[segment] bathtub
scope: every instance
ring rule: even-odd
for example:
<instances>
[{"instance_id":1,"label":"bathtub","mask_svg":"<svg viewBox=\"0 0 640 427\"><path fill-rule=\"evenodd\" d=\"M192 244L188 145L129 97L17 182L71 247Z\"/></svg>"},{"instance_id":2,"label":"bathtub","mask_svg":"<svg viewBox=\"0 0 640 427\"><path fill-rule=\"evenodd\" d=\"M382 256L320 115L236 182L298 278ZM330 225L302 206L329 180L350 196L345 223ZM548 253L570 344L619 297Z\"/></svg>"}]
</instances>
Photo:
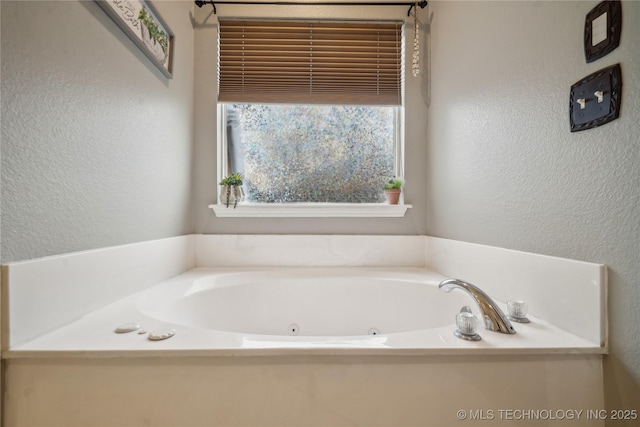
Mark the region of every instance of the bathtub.
<instances>
[{"instance_id":1,"label":"bathtub","mask_svg":"<svg viewBox=\"0 0 640 427\"><path fill-rule=\"evenodd\" d=\"M3 352L6 426L61 425L76 427L111 425L268 425L395 426L485 424L492 413L496 424L513 425L500 411L530 409L558 410L603 408L602 355L606 353L601 326L605 278L603 266L418 236L198 236L182 237L30 261L3 266L5 332ZM529 303L531 324L514 323L516 335L493 333L479 326L480 342L464 341L454 336L456 313L466 304L478 315L475 303L462 291L441 292L436 285L449 276L467 280L485 290L504 311L507 299L524 299ZM141 329L127 333L114 333L118 326L134 321ZM176 331L168 340L151 341L150 332ZM575 421L549 420L522 425L576 425ZM578 425L600 427L604 422L583 416Z\"/></svg>"},{"instance_id":2,"label":"bathtub","mask_svg":"<svg viewBox=\"0 0 640 427\"><path fill-rule=\"evenodd\" d=\"M454 336L456 315L463 306L469 306L480 320L479 311L474 301L462 291L443 292L437 285L447 277L426 268L196 268L93 312L70 324L13 349L12 355L31 354L35 351L90 354L148 355L153 354L171 354L192 355L215 354L239 355L308 353L327 354L346 353L369 354L458 354L505 353L533 354L554 349L599 354L602 348L532 315L530 324L513 324L518 334L508 335L485 330L478 320L481 341L476 342L464 341ZM128 333L114 333L115 328L126 323L138 323L141 329ZM149 341L149 333L176 332L169 340ZM496 301L505 312L505 301Z\"/></svg>"},{"instance_id":3,"label":"bathtub","mask_svg":"<svg viewBox=\"0 0 640 427\"><path fill-rule=\"evenodd\" d=\"M451 324L454 315L462 306L471 304L463 294L448 295L437 288L439 278L432 274L410 274L406 272L303 269L289 270L267 270L251 272L209 273L177 288L171 284L159 287L143 294L138 301L138 309L147 316L183 327L201 328L249 335L343 337L404 333L441 327Z\"/></svg>"}]
</instances>

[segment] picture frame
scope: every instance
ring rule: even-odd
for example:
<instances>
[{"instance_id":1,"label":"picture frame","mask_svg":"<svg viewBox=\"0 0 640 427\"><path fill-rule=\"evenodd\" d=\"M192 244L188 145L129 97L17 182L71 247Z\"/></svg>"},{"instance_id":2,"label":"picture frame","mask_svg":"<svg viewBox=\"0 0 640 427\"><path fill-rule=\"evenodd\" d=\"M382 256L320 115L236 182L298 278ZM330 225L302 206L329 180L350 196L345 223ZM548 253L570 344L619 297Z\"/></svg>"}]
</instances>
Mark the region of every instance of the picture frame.
<instances>
[{"instance_id":1,"label":"picture frame","mask_svg":"<svg viewBox=\"0 0 640 427\"><path fill-rule=\"evenodd\" d=\"M589 63L601 58L617 48L620 42L620 38L622 21L622 8L620 0L605 0L593 8L586 16L584 32L584 46L586 62Z\"/></svg>"},{"instance_id":2,"label":"picture frame","mask_svg":"<svg viewBox=\"0 0 640 427\"><path fill-rule=\"evenodd\" d=\"M164 20L149 0L94 0L105 12L164 75L169 79L173 78L174 35Z\"/></svg>"}]
</instances>

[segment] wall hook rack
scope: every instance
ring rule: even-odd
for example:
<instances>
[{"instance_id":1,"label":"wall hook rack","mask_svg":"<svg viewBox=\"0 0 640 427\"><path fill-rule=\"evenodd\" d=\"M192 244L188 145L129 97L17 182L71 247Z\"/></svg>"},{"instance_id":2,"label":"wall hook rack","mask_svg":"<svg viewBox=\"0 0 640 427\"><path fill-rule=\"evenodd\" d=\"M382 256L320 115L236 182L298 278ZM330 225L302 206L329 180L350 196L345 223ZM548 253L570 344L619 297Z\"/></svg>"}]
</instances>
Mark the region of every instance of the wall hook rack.
<instances>
[{"instance_id":1,"label":"wall hook rack","mask_svg":"<svg viewBox=\"0 0 640 427\"><path fill-rule=\"evenodd\" d=\"M274 1L247 1L225 0L216 1L214 0L196 0L195 3L200 8L207 4L211 4L213 8L214 14L217 14L216 4L254 5L276 5L325 6L409 6L407 16L411 16L411 10L417 6L423 9L428 5L428 1L424 0L415 2L371 2L369 3L333 1L320 2Z\"/></svg>"}]
</instances>

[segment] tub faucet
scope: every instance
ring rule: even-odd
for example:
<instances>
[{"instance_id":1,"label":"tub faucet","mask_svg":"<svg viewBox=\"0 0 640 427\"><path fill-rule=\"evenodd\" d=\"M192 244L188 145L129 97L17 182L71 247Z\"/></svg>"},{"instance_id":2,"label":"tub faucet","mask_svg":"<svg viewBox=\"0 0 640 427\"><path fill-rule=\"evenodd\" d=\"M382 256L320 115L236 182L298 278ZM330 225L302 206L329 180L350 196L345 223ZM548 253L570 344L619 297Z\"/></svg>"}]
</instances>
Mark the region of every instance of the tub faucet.
<instances>
[{"instance_id":1,"label":"tub faucet","mask_svg":"<svg viewBox=\"0 0 640 427\"><path fill-rule=\"evenodd\" d=\"M486 329L497 332L509 334L515 334L516 332L507 317L490 297L475 285L458 279L448 279L443 281L439 284L439 288L449 293L454 288L461 289L468 293L477 303L482 314Z\"/></svg>"}]
</instances>

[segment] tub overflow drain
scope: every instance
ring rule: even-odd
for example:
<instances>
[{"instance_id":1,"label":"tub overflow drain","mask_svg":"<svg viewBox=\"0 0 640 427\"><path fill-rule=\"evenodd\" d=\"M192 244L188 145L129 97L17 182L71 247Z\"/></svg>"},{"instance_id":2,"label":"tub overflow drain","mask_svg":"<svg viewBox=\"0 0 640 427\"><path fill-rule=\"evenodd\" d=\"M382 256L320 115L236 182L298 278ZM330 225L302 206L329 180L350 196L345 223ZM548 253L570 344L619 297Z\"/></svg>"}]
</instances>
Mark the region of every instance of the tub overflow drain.
<instances>
[{"instance_id":1,"label":"tub overflow drain","mask_svg":"<svg viewBox=\"0 0 640 427\"><path fill-rule=\"evenodd\" d=\"M368 332L369 335L380 335L380 330L379 330L376 328L370 328Z\"/></svg>"},{"instance_id":2,"label":"tub overflow drain","mask_svg":"<svg viewBox=\"0 0 640 427\"><path fill-rule=\"evenodd\" d=\"M298 335L299 331L299 327L297 324L293 323L288 326L288 334L292 336L294 336Z\"/></svg>"}]
</instances>

